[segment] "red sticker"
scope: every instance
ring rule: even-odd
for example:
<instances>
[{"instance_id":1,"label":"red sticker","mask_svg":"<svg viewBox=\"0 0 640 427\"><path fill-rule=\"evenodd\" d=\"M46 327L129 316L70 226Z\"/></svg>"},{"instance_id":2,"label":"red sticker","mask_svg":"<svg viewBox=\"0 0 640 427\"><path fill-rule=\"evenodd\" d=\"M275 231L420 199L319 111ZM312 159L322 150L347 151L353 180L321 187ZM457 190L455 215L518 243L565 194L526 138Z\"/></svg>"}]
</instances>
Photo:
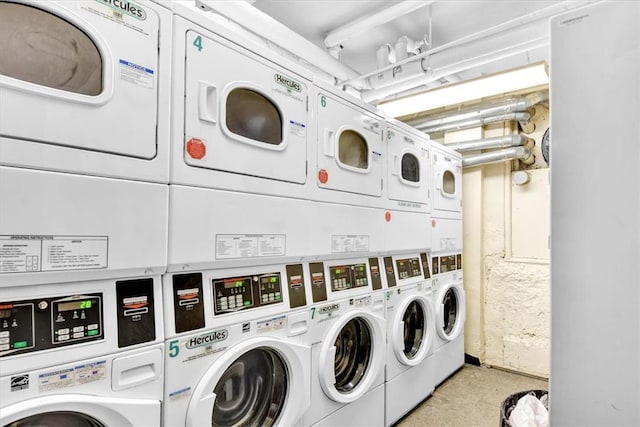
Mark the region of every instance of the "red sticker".
<instances>
[{"instance_id":1,"label":"red sticker","mask_svg":"<svg viewBox=\"0 0 640 427\"><path fill-rule=\"evenodd\" d=\"M436 220L434 219L432 219L432 227L436 227Z\"/></svg>"},{"instance_id":2,"label":"red sticker","mask_svg":"<svg viewBox=\"0 0 640 427\"><path fill-rule=\"evenodd\" d=\"M391 220L391 213L387 211L386 213L385 211L385 220L386 222L390 222Z\"/></svg>"},{"instance_id":3,"label":"red sticker","mask_svg":"<svg viewBox=\"0 0 640 427\"><path fill-rule=\"evenodd\" d=\"M323 184L327 183L328 179L328 173L325 169L321 169L318 173L318 180Z\"/></svg>"},{"instance_id":4,"label":"red sticker","mask_svg":"<svg viewBox=\"0 0 640 427\"><path fill-rule=\"evenodd\" d=\"M196 138L192 138L187 141L186 146L186 150L190 157L198 160L203 158L206 154L206 146L202 140Z\"/></svg>"}]
</instances>

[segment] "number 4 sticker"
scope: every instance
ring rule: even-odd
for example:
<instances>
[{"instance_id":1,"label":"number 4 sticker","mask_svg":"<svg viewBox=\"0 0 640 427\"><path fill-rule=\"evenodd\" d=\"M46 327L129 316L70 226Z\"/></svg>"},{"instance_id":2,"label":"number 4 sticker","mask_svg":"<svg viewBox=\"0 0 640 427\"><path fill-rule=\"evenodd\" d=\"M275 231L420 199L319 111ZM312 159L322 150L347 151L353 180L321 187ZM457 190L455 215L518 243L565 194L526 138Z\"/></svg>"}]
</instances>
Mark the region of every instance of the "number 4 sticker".
<instances>
[{"instance_id":1,"label":"number 4 sticker","mask_svg":"<svg viewBox=\"0 0 640 427\"><path fill-rule=\"evenodd\" d=\"M198 51L202 51L203 47L202 42L202 38L201 36L197 36L194 41L193 44L198 50Z\"/></svg>"}]
</instances>

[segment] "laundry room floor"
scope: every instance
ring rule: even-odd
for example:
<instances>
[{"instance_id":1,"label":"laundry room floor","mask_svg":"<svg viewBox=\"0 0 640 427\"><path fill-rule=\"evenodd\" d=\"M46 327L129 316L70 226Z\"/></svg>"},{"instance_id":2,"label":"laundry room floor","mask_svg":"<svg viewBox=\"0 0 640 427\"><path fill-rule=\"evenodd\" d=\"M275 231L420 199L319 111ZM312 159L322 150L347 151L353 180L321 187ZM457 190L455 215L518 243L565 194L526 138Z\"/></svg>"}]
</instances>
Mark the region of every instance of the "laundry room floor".
<instances>
[{"instance_id":1,"label":"laundry room floor","mask_svg":"<svg viewBox=\"0 0 640 427\"><path fill-rule=\"evenodd\" d=\"M424 401L395 425L397 427L442 427L446 426L457 427L477 426L500 427L500 408L503 401L510 395L521 391L537 389L548 390L548 381L491 368L481 367L466 364L460 370L433 391L433 395Z\"/></svg>"}]
</instances>

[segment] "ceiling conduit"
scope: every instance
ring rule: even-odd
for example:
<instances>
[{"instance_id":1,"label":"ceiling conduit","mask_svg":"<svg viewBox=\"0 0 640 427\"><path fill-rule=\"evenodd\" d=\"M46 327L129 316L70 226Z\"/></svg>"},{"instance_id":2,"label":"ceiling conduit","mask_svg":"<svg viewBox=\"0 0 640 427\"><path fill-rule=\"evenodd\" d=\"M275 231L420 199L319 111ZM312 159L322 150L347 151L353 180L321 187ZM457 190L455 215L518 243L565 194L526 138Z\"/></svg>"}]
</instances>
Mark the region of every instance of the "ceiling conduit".
<instances>
[{"instance_id":1,"label":"ceiling conduit","mask_svg":"<svg viewBox=\"0 0 640 427\"><path fill-rule=\"evenodd\" d=\"M523 134L512 135L468 141L451 144L447 144L447 146L461 153L472 151L483 150L487 149L508 148L526 145L528 148L532 148L535 143L533 139L529 138Z\"/></svg>"},{"instance_id":2,"label":"ceiling conduit","mask_svg":"<svg viewBox=\"0 0 640 427\"><path fill-rule=\"evenodd\" d=\"M344 41L363 33L375 27L397 19L397 18L429 5L435 3L435 0L423 1L407 0L396 4L383 10L364 16L342 26L329 32L325 38L324 43L327 48L332 48L338 46Z\"/></svg>"},{"instance_id":3,"label":"ceiling conduit","mask_svg":"<svg viewBox=\"0 0 640 427\"><path fill-rule=\"evenodd\" d=\"M533 163L534 159L529 148L520 146L522 147L515 147L471 156L463 157L462 162L464 168L487 164L500 162L517 159L523 160L526 163Z\"/></svg>"},{"instance_id":4,"label":"ceiling conduit","mask_svg":"<svg viewBox=\"0 0 640 427\"><path fill-rule=\"evenodd\" d=\"M547 92L536 92L525 96L486 103L461 109L456 112L449 111L435 116L421 118L405 121L410 125L419 129L427 133L434 132L466 128L501 121L497 118L505 117L501 120L511 120L526 121L530 119L530 115L526 116L522 114L535 105L546 102L549 100ZM492 120L485 120L490 117ZM521 113L516 115L513 113Z\"/></svg>"},{"instance_id":5,"label":"ceiling conduit","mask_svg":"<svg viewBox=\"0 0 640 427\"><path fill-rule=\"evenodd\" d=\"M216 12L252 32L263 37L311 65L332 75L337 81L351 80L358 76L357 72L341 63L325 51L278 21L253 6L246 1L196 0L197 7L203 10ZM353 84L353 88L362 89L363 85Z\"/></svg>"},{"instance_id":6,"label":"ceiling conduit","mask_svg":"<svg viewBox=\"0 0 640 427\"><path fill-rule=\"evenodd\" d=\"M549 18L555 15L593 2L595 0L577 1L573 1L569 0L560 2L548 7L519 17L479 32L461 38L426 51L403 60L364 74L352 79L341 82L342 85L351 86L360 89L367 86L366 81L371 77L385 72L391 70L395 67L404 65L410 62L418 61L453 47L467 44L494 35L498 34ZM399 89L392 93L400 93ZM416 80L417 85L413 87L420 85ZM379 97L376 99L383 99Z\"/></svg>"}]
</instances>

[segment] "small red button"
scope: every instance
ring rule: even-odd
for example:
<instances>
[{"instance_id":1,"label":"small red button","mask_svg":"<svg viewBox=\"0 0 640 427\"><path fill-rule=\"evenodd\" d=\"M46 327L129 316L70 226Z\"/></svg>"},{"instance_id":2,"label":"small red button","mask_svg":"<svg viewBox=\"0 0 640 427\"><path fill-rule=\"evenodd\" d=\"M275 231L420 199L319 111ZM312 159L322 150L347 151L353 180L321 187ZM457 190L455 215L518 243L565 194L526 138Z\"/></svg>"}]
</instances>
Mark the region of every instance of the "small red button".
<instances>
[{"instance_id":1,"label":"small red button","mask_svg":"<svg viewBox=\"0 0 640 427\"><path fill-rule=\"evenodd\" d=\"M321 169L318 173L318 180L323 184L327 183L328 179L328 173L325 169Z\"/></svg>"},{"instance_id":2,"label":"small red button","mask_svg":"<svg viewBox=\"0 0 640 427\"><path fill-rule=\"evenodd\" d=\"M196 138L192 138L187 141L186 146L186 150L190 157L198 160L203 158L206 154L206 147L205 143L201 140Z\"/></svg>"}]
</instances>

